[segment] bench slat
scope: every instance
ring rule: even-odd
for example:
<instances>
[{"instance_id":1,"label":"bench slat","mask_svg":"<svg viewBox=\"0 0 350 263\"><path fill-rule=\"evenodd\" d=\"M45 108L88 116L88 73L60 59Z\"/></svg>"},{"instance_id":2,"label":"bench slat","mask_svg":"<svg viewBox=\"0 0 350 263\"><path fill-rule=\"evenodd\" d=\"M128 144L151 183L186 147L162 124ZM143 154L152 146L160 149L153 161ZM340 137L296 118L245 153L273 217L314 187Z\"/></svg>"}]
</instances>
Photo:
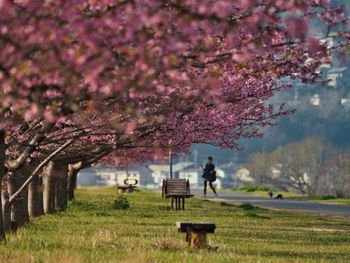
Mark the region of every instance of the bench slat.
<instances>
[{"instance_id":1,"label":"bench slat","mask_svg":"<svg viewBox=\"0 0 350 263\"><path fill-rule=\"evenodd\" d=\"M176 222L176 225L180 233L181 232L188 232L189 230L195 232L201 232L210 233L214 233L216 226L214 223L196 222L192 223L188 222Z\"/></svg>"},{"instance_id":2,"label":"bench slat","mask_svg":"<svg viewBox=\"0 0 350 263\"><path fill-rule=\"evenodd\" d=\"M181 181L185 181L186 183L186 179L166 179L167 182L173 182L176 181L174 182Z\"/></svg>"},{"instance_id":3,"label":"bench slat","mask_svg":"<svg viewBox=\"0 0 350 263\"><path fill-rule=\"evenodd\" d=\"M169 186L166 188L171 189L187 189L187 187L185 186Z\"/></svg>"},{"instance_id":4,"label":"bench slat","mask_svg":"<svg viewBox=\"0 0 350 263\"><path fill-rule=\"evenodd\" d=\"M185 198L191 198L195 196L190 194L189 181L186 179L164 179L163 181L162 194L163 197L168 198L180 199ZM184 201L183 203L183 209L184 207ZM177 203L176 206L177 208Z\"/></svg>"},{"instance_id":5,"label":"bench slat","mask_svg":"<svg viewBox=\"0 0 350 263\"><path fill-rule=\"evenodd\" d=\"M183 198L181 197L186 198L191 198L195 196L191 194L166 194L165 197L168 198L174 197L175 198Z\"/></svg>"}]
</instances>

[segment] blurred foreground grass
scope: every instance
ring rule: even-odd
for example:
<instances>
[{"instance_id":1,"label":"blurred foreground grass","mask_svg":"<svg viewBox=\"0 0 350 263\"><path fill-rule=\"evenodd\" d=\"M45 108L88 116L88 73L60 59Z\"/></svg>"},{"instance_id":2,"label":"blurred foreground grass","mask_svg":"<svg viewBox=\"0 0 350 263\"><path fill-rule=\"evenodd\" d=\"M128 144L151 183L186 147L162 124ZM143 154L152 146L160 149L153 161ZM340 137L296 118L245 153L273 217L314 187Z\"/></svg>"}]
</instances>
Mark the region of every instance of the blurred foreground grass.
<instances>
[{"instance_id":1,"label":"blurred foreground grass","mask_svg":"<svg viewBox=\"0 0 350 263\"><path fill-rule=\"evenodd\" d=\"M126 195L131 208L124 210L114 210L112 201L116 198L115 188L82 188L76 192L77 201L70 202L67 211L32 219L31 223L14 234L8 234L6 244L0 245L0 262L157 262L346 262L350 262L350 219L343 217L321 217L309 214L264 210L246 204L239 207L224 203L218 203L195 199L187 200L187 211L169 211L169 200L161 199L160 193L144 190ZM216 223L217 227L215 234L208 234L209 248L194 251L187 248L184 233L178 233L175 225L176 221L204 221Z\"/></svg>"}]
</instances>

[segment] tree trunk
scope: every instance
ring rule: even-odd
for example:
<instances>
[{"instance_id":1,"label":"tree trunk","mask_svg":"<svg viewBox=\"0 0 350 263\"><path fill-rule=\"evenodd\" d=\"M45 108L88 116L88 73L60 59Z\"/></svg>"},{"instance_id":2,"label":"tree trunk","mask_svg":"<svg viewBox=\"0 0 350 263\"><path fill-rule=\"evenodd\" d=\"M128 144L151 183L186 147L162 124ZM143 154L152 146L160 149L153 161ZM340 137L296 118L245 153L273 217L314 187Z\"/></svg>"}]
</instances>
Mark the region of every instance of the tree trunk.
<instances>
[{"instance_id":1,"label":"tree trunk","mask_svg":"<svg viewBox=\"0 0 350 263\"><path fill-rule=\"evenodd\" d=\"M24 209L25 207L24 202L25 197L25 193L23 191L21 194L17 196L11 204L11 230L16 231L18 227L19 227L25 224L27 218L26 217ZM22 168L10 175L8 179L8 192L10 197L19 189L22 184L23 180L23 176L24 171L23 168Z\"/></svg>"},{"instance_id":2,"label":"tree trunk","mask_svg":"<svg viewBox=\"0 0 350 263\"><path fill-rule=\"evenodd\" d=\"M44 193L44 197L43 195L44 200L43 205L44 203L44 213L46 214L55 212L55 197L56 179L54 173L54 164L51 160L47 168L45 180Z\"/></svg>"},{"instance_id":3,"label":"tree trunk","mask_svg":"<svg viewBox=\"0 0 350 263\"><path fill-rule=\"evenodd\" d=\"M26 188L23 192L22 214L24 223L28 223L29 222L29 218L28 203L28 188ZM22 186L24 182L28 177L28 173L27 176L23 177L25 178L22 177L23 181L22 179L21 186Z\"/></svg>"},{"instance_id":4,"label":"tree trunk","mask_svg":"<svg viewBox=\"0 0 350 263\"><path fill-rule=\"evenodd\" d=\"M68 165L56 164L55 163L54 170L56 177L56 185L55 198L56 206L61 210L65 210L67 207L67 181Z\"/></svg>"},{"instance_id":5,"label":"tree trunk","mask_svg":"<svg viewBox=\"0 0 350 263\"><path fill-rule=\"evenodd\" d=\"M5 160L5 152L6 148L5 141L5 133L2 129L0 132L0 192L2 192L2 181L4 172ZM2 198L0 198L0 240L5 240L4 217L3 218L2 206Z\"/></svg>"},{"instance_id":6,"label":"tree trunk","mask_svg":"<svg viewBox=\"0 0 350 263\"><path fill-rule=\"evenodd\" d=\"M23 224L27 223L29 222L28 203L28 187L26 187L23 191L23 199L21 211L23 219ZM23 171L20 177L20 183L19 187L16 191L20 188L29 177L32 172L35 168L35 165L32 161L32 163L28 165L24 165L22 169L23 169Z\"/></svg>"},{"instance_id":7,"label":"tree trunk","mask_svg":"<svg viewBox=\"0 0 350 263\"><path fill-rule=\"evenodd\" d=\"M43 188L42 177L35 177L31 182L28 187L28 209L29 215L33 217L37 217L44 214L43 203Z\"/></svg>"},{"instance_id":8,"label":"tree trunk","mask_svg":"<svg viewBox=\"0 0 350 263\"><path fill-rule=\"evenodd\" d=\"M75 199L74 192L75 188L76 190L77 179L77 175L79 171L78 169L74 169L73 165L69 164L71 165L68 165L68 175L67 190L68 200L72 200Z\"/></svg>"},{"instance_id":9,"label":"tree trunk","mask_svg":"<svg viewBox=\"0 0 350 263\"><path fill-rule=\"evenodd\" d=\"M27 188L29 184L38 174L42 168L46 165L58 154L66 148L76 140L75 138L72 138L63 145L57 149L47 157L44 161L40 163L40 165L36 167L29 177L25 181L18 191L11 196L9 202L12 203L15 198L25 189Z\"/></svg>"},{"instance_id":10,"label":"tree trunk","mask_svg":"<svg viewBox=\"0 0 350 263\"><path fill-rule=\"evenodd\" d=\"M10 230L11 226L11 207L9 201L9 196L7 190L3 190L1 195L2 207L2 212L4 227L5 232Z\"/></svg>"}]
</instances>

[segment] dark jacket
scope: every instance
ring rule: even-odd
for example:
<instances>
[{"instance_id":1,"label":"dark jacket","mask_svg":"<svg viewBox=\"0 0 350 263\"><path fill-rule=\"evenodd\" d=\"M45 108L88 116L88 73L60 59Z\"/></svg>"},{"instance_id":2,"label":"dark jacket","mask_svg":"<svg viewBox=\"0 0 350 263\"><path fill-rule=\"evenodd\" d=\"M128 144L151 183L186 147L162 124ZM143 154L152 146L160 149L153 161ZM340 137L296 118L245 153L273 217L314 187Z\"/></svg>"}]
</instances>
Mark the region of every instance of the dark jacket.
<instances>
[{"instance_id":1,"label":"dark jacket","mask_svg":"<svg viewBox=\"0 0 350 263\"><path fill-rule=\"evenodd\" d=\"M215 167L215 165L213 164L208 164L208 162L205 166L205 168L204 168L202 177L206 180L209 180L210 176L214 173Z\"/></svg>"}]
</instances>

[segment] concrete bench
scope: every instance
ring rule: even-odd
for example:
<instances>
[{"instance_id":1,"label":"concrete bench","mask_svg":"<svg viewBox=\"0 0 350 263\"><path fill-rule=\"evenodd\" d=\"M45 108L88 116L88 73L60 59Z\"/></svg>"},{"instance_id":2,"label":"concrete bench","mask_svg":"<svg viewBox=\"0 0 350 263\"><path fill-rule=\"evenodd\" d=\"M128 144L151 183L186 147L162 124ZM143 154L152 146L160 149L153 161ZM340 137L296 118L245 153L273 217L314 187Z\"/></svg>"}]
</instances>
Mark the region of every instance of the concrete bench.
<instances>
[{"instance_id":1,"label":"concrete bench","mask_svg":"<svg viewBox=\"0 0 350 263\"><path fill-rule=\"evenodd\" d=\"M175 203L175 210L180 210L181 208L181 199L182 201L182 210L185 210L185 198L193 198L191 197L195 196L190 194L189 180L183 179L165 179L164 181L163 179L162 193L162 197L165 198L171 198L171 209L174 210L174 201Z\"/></svg>"},{"instance_id":2,"label":"concrete bench","mask_svg":"<svg viewBox=\"0 0 350 263\"><path fill-rule=\"evenodd\" d=\"M190 247L195 249L200 247L207 246L207 233L214 233L216 226L214 223L198 222L194 223L186 222L177 222L176 225L177 227L179 232L182 232L186 233L186 240L188 244Z\"/></svg>"}]
</instances>

